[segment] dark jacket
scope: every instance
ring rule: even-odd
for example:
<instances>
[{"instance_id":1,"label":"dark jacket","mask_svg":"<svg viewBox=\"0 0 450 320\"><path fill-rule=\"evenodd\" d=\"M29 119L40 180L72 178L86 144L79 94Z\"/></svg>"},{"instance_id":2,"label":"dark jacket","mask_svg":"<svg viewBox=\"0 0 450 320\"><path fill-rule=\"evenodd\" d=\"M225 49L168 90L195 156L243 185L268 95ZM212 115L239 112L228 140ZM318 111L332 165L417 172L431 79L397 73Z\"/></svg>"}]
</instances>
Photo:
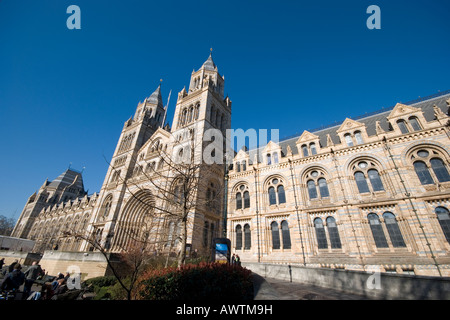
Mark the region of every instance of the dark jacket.
<instances>
[{"instance_id":1,"label":"dark jacket","mask_svg":"<svg viewBox=\"0 0 450 320\"><path fill-rule=\"evenodd\" d=\"M27 280L36 280L38 276L42 273L42 269L41 269L40 265L32 265L24 273Z\"/></svg>"},{"instance_id":2,"label":"dark jacket","mask_svg":"<svg viewBox=\"0 0 450 320\"><path fill-rule=\"evenodd\" d=\"M10 273L7 276L4 280L4 283L2 283L2 289L10 290L15 289L17 290L24 283L25 277L24 273L20 270L15 269Z\"/></svg>"}]
</instances>

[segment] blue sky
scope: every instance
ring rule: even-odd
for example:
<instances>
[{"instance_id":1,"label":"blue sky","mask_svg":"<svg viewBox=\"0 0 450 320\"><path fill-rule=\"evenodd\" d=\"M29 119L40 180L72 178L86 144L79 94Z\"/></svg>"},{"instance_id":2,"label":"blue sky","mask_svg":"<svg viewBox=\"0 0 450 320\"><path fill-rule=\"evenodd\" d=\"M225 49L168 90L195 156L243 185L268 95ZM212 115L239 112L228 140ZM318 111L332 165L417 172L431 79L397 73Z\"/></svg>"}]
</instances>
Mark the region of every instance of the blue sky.
<instances>
[{"instance_id":1,"label":"blue sky","mask_svg":"<svg viewBox=\"0 0 450 320\"><path fill-rule=\"evenodd\" d=\"M378 109L450 89L450 26L448 19L450 4L447 0L407 1L356 0L352 1L269 1L261 0L221 1L104 1L62 0L44 1L0 0L0 149L0 214L17 219L27 199L47 178L54 179L72 163L72 168L83 170L84 182L90 193L100 190L108 166L105 158L110 160L124 122L134 113L136 105L152 93L163 78L162 90L165 103L172 88L168 119L172 117L177 93L187 86L193 69L198 69L207 58L212 46L214 60L226 80L225 91L233 101L232 128L279 129L281 138ZM66 8L73 3L81 8L81 30L68 30ZM368 30L366 8L373 3L381 8L381 30Z\"/></svg>"}]
</instances>

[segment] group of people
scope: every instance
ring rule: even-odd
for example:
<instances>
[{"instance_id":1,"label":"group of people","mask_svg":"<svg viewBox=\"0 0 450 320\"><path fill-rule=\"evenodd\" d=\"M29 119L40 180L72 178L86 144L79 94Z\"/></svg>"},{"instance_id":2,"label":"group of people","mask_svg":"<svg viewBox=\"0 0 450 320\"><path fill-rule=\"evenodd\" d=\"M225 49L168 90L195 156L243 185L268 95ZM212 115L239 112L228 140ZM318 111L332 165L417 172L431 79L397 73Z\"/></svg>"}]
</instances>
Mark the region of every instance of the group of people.
<instances>
[{"instance_id":1,"label":"group of people","mask_svg":"<svg viewBox=\"0 0 450 320\"><path fill-rule=\"evenodd\" d=\"M33 261L31 266L24 272L22 270L22 265L16 260L2 271L4 277L0 285L0 291L19 291L19 289L23 284L23 290L22 299L38 299L42 298L49 299L54 295L66 292L68 289L66 284L70 274L63 275L61 272L52 280L43 284L41 291L34 292L31 295L31 290L34 283L38 280L43 279L46 275L45 270L41 268L37 261ZM2 270L5 262L3 257L0 261L0 270ZM45 296L42 296L44 292Z\"/></svg>"},{"instance_id":2,"label":"group of people","mask_svg":"<svg viewBox=\"0 0 450 320\"><path fill-rule=\"evenodd\" d=\"M239 255L235 254L233 254L231 260L231 262L232 264L241 265L240 259Z\"/></svg>"}]
</instances>

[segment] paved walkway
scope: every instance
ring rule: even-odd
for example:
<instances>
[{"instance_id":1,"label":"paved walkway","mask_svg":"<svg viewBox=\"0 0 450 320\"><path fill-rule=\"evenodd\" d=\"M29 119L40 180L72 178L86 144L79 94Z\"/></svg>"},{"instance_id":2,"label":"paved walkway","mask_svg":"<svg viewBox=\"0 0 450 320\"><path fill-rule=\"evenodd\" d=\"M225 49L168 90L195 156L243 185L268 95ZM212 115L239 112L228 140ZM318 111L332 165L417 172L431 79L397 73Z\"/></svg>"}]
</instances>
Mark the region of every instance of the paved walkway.
<instances>
[{"instance_id":1,"label":"paved walkway","mask_svg":"<svg viewBox=\"0 0 450 320\"><path fill-rule=\"evenodd\" d=\"M253 274L255 293L254 300L370 300L366 297L354 294L350 294L331 289L298 283L269 278L264 278L256 274Z\"/></svg>"}]
</instances>

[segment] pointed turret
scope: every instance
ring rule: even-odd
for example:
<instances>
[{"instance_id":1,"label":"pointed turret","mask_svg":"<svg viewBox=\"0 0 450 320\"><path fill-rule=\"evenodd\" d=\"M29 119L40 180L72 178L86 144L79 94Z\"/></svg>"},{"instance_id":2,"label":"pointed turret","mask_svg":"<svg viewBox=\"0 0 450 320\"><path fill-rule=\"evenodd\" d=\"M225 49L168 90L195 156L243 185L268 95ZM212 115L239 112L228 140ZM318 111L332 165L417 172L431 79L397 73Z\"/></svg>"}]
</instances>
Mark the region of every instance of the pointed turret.
<instances>
[{"instance_id":1,"label":"pointed turret","mask_svg":"<svg viewBox=\"0 0 450 320\"><path fill-rule=\"evenodd\" d=\"M211 51L209 56L207 60L206 60L202 66L204 68L207 70L212 71L217 71L217 67L214 62L212 58L212 51Z\"/></svg>"}]
</instances>

